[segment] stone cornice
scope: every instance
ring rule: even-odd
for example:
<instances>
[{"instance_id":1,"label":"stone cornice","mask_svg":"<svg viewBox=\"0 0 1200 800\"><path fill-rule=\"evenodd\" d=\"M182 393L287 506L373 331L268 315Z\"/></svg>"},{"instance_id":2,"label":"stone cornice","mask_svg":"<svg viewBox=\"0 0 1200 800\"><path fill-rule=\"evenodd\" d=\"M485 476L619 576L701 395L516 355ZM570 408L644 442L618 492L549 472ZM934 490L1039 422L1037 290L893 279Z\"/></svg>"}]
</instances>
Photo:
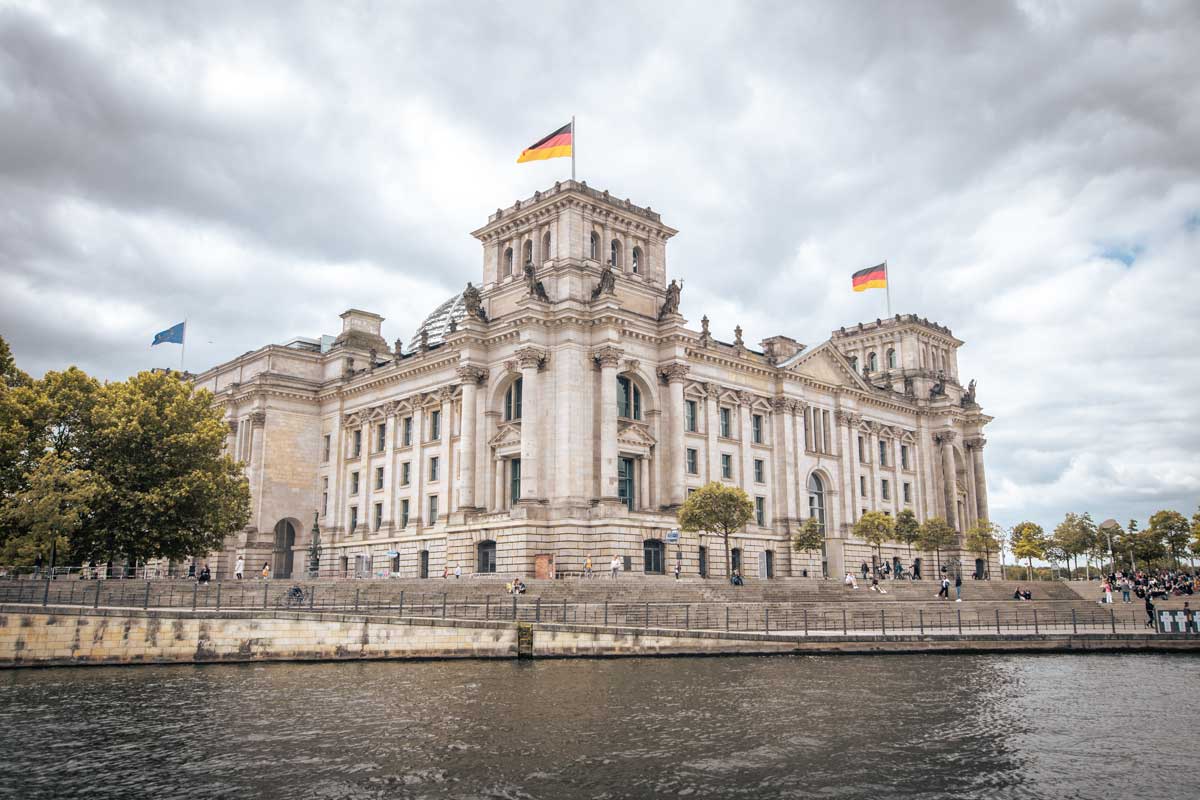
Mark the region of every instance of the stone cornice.
<instances>
[{"instance_id":1,"label":"stone cornice","mask_svg":"<svg viewBox=\"0 0 1200 800\"><path fill-rule=\"evenodd\" d=\"M619 348L609 345L605 345L592 350L591 355L596 364L601 367L615 368L619 366L620 360L624 356L624 351Z\"/></svg>"}]
</instances>

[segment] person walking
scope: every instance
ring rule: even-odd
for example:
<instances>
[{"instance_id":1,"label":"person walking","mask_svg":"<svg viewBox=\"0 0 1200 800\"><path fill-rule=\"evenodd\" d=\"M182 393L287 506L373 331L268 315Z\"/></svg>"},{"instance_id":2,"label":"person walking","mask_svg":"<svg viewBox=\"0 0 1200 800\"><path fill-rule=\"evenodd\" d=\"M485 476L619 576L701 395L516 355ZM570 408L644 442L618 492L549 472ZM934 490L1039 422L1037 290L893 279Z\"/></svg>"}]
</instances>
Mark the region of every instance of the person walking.
<instances>
[{"instance_id":1,"label":"person walking","mask_svg":"<svg viewBox=\"0 0 1200 800\"><path fill-rule=\"evenodd\" d=\"M593 569L592 558L590 553L586 555L584 567L584 578L591 578L593 574Z\"/></svg>"},{"instance_id":2,"label":"person walking","mask_svg":"<svg viewBox=\"0 0 1200 800\"><path fill-rule=\"evenodd\" d=\"M1185 622L1184 631L1186 633L1198 633L1197 624L1195 618L1195 611L1190 608L1190 603L1185 601L1183 609Z\"/></svg>"},{"instance_id":3,"label":"person walking","mask_svg":"<svg viewBox=\"0 0 1200 800\"><path fill-rule=\"evenodd\" d=\"M864 560L861 565L861 571L864 582L868 576L869 569L867 564Z\"/></svg>"},{"instance_id":4,"label":"person walking","mask_svg":"<svg viewBox=\"0 0 1200 800\"><path fill-rule=\"evenodd\" d=\"M269 562L265 562L260 572L261 578L265 580L270 578L270 567Z\"/></svg>"},{"instance_id":5,"label":"person walking","mask_svg":"<svg viewBox=\"0 0 1200 800\"><path fill-rule=\"evenodd\" d=\"M1106 604L1113 604L1112 584L1109 580L1105 580L1103 586Z\"/></svg>"},{"instance_id":6,"label":"person walking","mask_svg":"<svg viewBox=\"0 0 1200 800\"><path fill-rule=\"evenodd\" d=\"M1153 602L1153 595L1148 591L1145 596L1144 606L1147 616L1146 626L1152 628L1156 628L1155 619L1155 606Z\"/></svg>"},{"instance_id":7,"label":"person walking","mask_svg":"<svg viewBox=\"0 0 1200 800\"><path fill-rule=\"evenodd\" d=\"M615 580L621 565L620 557L614 554L610 562L611 578Z\"/></svg>"},{"instance_id":8,"label":"person walking","mask_svg":"<svg viewBox=\"0 0 1200 800\"><path fill-rule=\"evenodd\" d=\"M462 575L462 571L461 566L456 564L454 571L454 575L455 579L460 579Z\"/></svg>"},{"instance_id":9,"label":"person walking","mask_svg":"<svg viewBox=\"0 0 1200 800\"><path fill-rule=\"evenodd\" d=\"M949 599L949 591L950 583L948 579L943 575L941 582L939 591L937 595L938 599Z\"/></svg>"},{"instance_id":10,"label":"person walking","mask_svg":"<svg viewBox=\"0 0 1200 800\"><path fill-rule=\"evenodd\" d=\"M1130 594L1131 586L1129 579L1123 576L1120 583L1120 587L1123 599L1123 603L1127 603L1131 602Z\"/></svg>"},{"instance_id":11,"label":"person walking","mask_svg":"<svg viewBox=\"0 0 1200 800\"><path fill-rule=\"evenodd\" d=\"M676 580L680 580L681 570L681 563L677 560L674 569L674 577Z\"/></svg>"},{"instance_id":12,"label":"person walking","mask_svg":"<svg viewBox=\"0 0 1200 800\"><path fill-rule=\"evenodd\" d=\"M244 575L244 568L245 564L244 557L240 554L239 554L235 563L234 574L236 580L242 580Z\"/></svg>"},{"instance_id":13,"label":"person walking","mask_svg":"<svg viewBox=\"0 0 1200 800\"><path fill-rule=\"evenodd\" d=\"M962 582L961 573L956 573L954 584L955 588L956 596L956 602L962 602L961 593Z\"/></svg>"}]
</instances>

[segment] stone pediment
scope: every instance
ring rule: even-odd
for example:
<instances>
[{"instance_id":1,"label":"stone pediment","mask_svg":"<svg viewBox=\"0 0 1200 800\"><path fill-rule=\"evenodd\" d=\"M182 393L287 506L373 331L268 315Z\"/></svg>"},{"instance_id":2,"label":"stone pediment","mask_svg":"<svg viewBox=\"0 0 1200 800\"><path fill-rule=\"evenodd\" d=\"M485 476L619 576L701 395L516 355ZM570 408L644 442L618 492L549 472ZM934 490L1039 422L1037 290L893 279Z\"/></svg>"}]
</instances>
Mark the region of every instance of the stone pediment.
<instances>
[{"instance_id":1,"label":"stone pediment","mask_svg":"<svg viewBox=\"0 0 1200 800\"><path fill-rule=\"evenodd\" d=\"M629 420L619 420L618 431L618 442L629 446L642 447L652 447L658 442L650 432L649 427L646 423Z\"/></svg>"},{"instance_id":2,"label":"stone pediment","mask_svg":"<svg viewBox=\"0 0 1200 800\"><path fill-rule=\"evenodd\" d=\"M521 440L521 431L520 422L510 422L502 423L496 433L489 441L489 446L496 448L501 448L515 445L519 447Z\"/></svg>"},{"instance_id":3,"label":"stone pediment","mask_svg":"<svg viewBox=\"0 0 1200 800\"><path fill-rule=\"evenodd\" d=\"M847 361L830 342L825 342L802 357L787 370L791 373L822 383L835 386L846 386L867 391L870 388L860 376L856 374Z\"/></svg>"}]
</instances>

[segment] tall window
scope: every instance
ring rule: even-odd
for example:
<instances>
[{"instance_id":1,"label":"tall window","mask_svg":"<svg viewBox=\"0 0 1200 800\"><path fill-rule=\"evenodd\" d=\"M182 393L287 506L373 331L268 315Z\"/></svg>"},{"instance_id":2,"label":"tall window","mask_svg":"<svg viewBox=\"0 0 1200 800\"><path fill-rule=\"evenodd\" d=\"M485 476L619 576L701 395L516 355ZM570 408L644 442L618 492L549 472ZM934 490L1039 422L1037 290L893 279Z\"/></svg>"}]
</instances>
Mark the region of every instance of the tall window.
<instances>
[{"instance_id":1,"label":"tall window","mask_svg":"<svg viewBox=\"0 0 1200 800\"><path fill-rule=\"evenodd\" d=\"M900 451L901 466L904 470L909 468L909 449L907 444L901 444Z\"/></svg>"},{"instance_id":2,"label":"tall window","mask_svg":"<svg viewBox=\"0 0 1200 800\"><path fill-rule=\"evenodd\" d=\"M384 488L384 467L380 466L375 468L375 476L374 487L376 490L380 490Z\"/></svg>"},{"instance_id":3,"label":"tall window","mask_svg":"<svg viewBox=\"0 0 1200 800\"><path fill-rule=\"evenodd\" d=\"M731 411L727 408L719 408L719 433L722 438L731 438Z\"/></svg>"},{"instance_id":4,"label":"tall window","mask_svg":"<svg viewBox=\"0 0 1200 800\"><path fill-rule=\"evenodd\" d=\"M867 463L866 454L866 450L864 437L860 435L857 437L858 453L860 463Z\"/></svg>"},{"instance_id":5,"label":"tall window","mask_svg":"<svg viewBox=\"0 0 1200 800\"><path fill-rule=\"evenodd\" d=\"M547 232L543 234L542 243L542 252L541 257L544 262L550 259L551 247L551 234Z\"/></svg>"},{"instance_id":6,"label":"tall window","mask_svg":"<svg viewBox=\"0 0 1200 800\"><path fill-rule=\"evenodd\" d=\"M868 368L872 373L878 369L878 364L877 355L875 352L871 352L868 357Z\"/></svg>"},{"instance_id":7,"label":"tall window","mask_svg":"<svg viewBox=\"0 0 1200 800\"><path fill-rule=\"evenodd\" d=\"M757 444L763 444L763 415L756 414L752 416L752 441Z\"/></svg>"},{"instance_id":8,"label":"tall window","mask_svg":"<svg viewBox=\"0 0 1200 800\"><path fill-rule=\"evenodd\" d=\"M322 461L328 462L330 458L331 444L331 434L325 434L323 438L323 450Z\"/></svg>"},{"instance_id":9,"label":"tall window","mask_svg":"<svg viewBox=\"0 0 1200 800\"><path fill-rule=\"evenodd\" d=\"M635 506L635 461L631 458L618 458L618 496L626 505L628 510L633 511Z\"/></svg>"},{"instance_id":10,"label":"tall window","mask_svg":"<svg viewBox=\"0 0 1200 800\"><path fill-rule=\"evenodd\" d=\"M438 496L434 495L429 497L428 507L429 506L428 524L433 525L437 524L438 512Z\"/></svg>"},{"instance_id":11,"label":"tall window","mask_svg":"<svg viewBox=\"0 0 1200 800\"><path fill-rule=\"evenodd\" d=\"M640 390L628 377L618 376L617 400L619 417L640 420L642 415L641 408L641 395Z\"/></svg>"},{"instance_id":12,"label":"tall window","mask_svg":"<svg viewBox=\"0 0 1200 800\"><path fill-rule=\"evenodd\" d=\"M903 498L903 502L909 505L912 501L911 494L911 483L906 482L902 484Z\"/></svg>"},{"instance_id":13,"label":"tall window","mask_svg":"<svg viewBox=\"0 0 1200 800\"><path fill-rule=\"evenodd\" d=\"M688 432L697 432L697 403L693 400L685 400L685 427Z\"/></svg>"},{"instance_id":14,"label":"tall window","mask_svg":"<svg viewBox=\"0 0 1200 800\"><path fill-rule=\"evenodd\" d=\"M758 483L765 483L765 464L763 459L754 459L754 480Z\"/></svg>"},{"instance_id":15,"label":"tall window","mask_svg":"<svg viewBox=\"0 0 1200 800\"><path fill-rule=\"evenodd\" d=\"M742 568L742 548L733 548L731 552L731 567L734 572L741 572Z\"/></svg>"},{"instance_id":16,"label":"tall window","mask_svg":"<svg viewBox=\"0 0 1200 800\"><path fill-rule=\"evenodd\" d=\"M521 459L517 458L509 459L510 489L510 504L516 504L520 499L521 469Z\"/></svg>"},{"instance_id":17,"label":"tall window","mask_svg":"<svg viewBox=\"0 0 1200 800\"><path fill-rule=\"evenodd\" d=\"M429 480L432 482L438 480L439 472L439 458L435 456L430 458L429 467Z\"/></svg>"},{"instance_id":18,"label":"tall window","mask_svg":"<svg viewBox=\"0 0 1200 800\"><path fill-rule=\"evenodd\" d=\"M441 439L441 414L440 410L435 410L431 412L430 419L430 440L436 441Z\"/></svg>"},{"instance_id":19,"label":"tall window","mask_svg":"<svg viewBox=\"0 0 1200 800\"><path fill-rule=\"evenodd\" d=\"M693 475L698 474L698 453L696 449L688 448L686 451L686 467L687 473Z\"/></svg>"},{"instance_id":20,"label":"tall window","mask_svg":"<svg viewBox=\"0 0 1200 800\"><path fill-rule=\"evenodd\" d=\"M400 484L403 486L409 486L411 479L411 462L403 462L401 465L401 475Z\"/></svg>"},{"instance_id":21,"label":"tall window","mask_svg":"<svg viewBox=\"0 0 1200 800\"><path fill-rule=\"evenodd\" d=\"M896 354L894 349L888 349L886 355L887 365L889 369L896 369Z\"/></svg>"},{"instance_id":22,"label":"tall window","mask_svg":"<svg viewBox=\"0 0 1200 800\"><path fill-rule=\"evenodd\" d=\"M375 503L373 510L373 520L372 529L376 531L380 529L382 523L383 503Z\"/></svg>"},{"instance_id":23,"label":"tall window","mask_svg":"<svg viewBox=\"0 0 1200 800\"><path fill-rule=\"evenodd\" d=\"M888 440L884 439L880 439L878 443L879 449L879 465L887 467L887 454L889 446Z\"/></svg>"},{"instance_id":24,"label":"tall window","mask_svg":"<svg viewBox=\"0 0 1200 800\"><path fill-rule=\"evenodd\" d=\"M376 436L375 449L377 453L384 450L386 442L386 423L380 423L376 429Z\"/></svg>"},{"instance_id":25,"label":"tall window","mask_svg":"<svg viewBox=\"0 0 1200 800\"><path fill-rule=\"evenodd\" d=\"M756 496L754 501L755 505L755 512L756 524L760 526L765 526L765 498L761 496Z\"/></svg>"},{"instance_id":26,"label":"tall window","mask_svg":"<svg viewBox=\"0 0 1200 800\"><path fill-rule=\"evenodd\" d=\"M402 528L408 526L410 511L410 501L404 498L401 502L401 519L400 523Z\"/></svg>"},{"instance_id":27,"label":"tall window","mask_svg":"<svg viewBox=\"0 0 1200 800\"><path fill-rule=\"evenodd\" d=\"M592 260L599 260L599 255L600 241L597 233L593 232L590 237L589 255Z\"/></svg>"},{"instance_id":28,"label":"tall window","mask_svg":"<svg viewBox=\"0 0 1200 800\"><path fill-rule=\"evenodd\" d=\"M350 490L350 495L356 495L359 491L359 472L355 471L351 473Z\"/></svg>"},{"instance_id":29,"label":"tall window","mask_svg":"<svg viewBox=\"0 0 1200 800\"><path fill-rule=\"evenodd\" d=\"M618 240L615 239L610 242L610 259L609 264L616 268L620 263L619 259L620 253L620 248Z\"/></svg>"},{"instance_id":30,"label":"tall window","mask_svg":"<svg viewBox=\"0 0 1200 800\"><path fill-rule=\"evenodd\" d=\"M858 360L857 356L850 356L849 361L850 365L853 371L858 372Z\"/></svg>"},{"instance_id":31,"label":"tall window","mask_svg":"<svg viewBox=\"0 0 1200 800\"><path fill-rule=\"evenodd\" d=\"M351 506L349 510L350 514L349 523L349 531L352 532L357 528L358 520L358 511L357 506Z\"/></svg>"},{"instance_id":32,"label":"tall window","mask_svg":"<svg viewBox=\"0 0 1200 800\"><path fill-rule=\"evenodd\" d=\"M814 472L807 481L809 509L809 517L817 520L820 530L824 533L826 524L825 511L825 492L822 479Z\"/></svg>"},{"instance_id":33,"label":"tall window","mask_svg":"<svg viewBox=\"0 0 1200 800\"><path fill-rule=\"evenodd\" d=\"M524 245L524 264L528 265L532 264L533 258L533 244L531 240L527 240Z\"/></svg>"},{"instance_id":34,"label":"tall window","mask_svg":"<svg viewBox=\"0 0 1200 800\"><path fill-rule=\"evenodd\" d=\"M513 251L511 248L507 248L504 255L505 273L509 275L513 275L513 261L514 263Z\"/></svg>"},{"instance_id":35,"label":"tall window","mask_svg":"<svg viewBox=\"0 0 1200 800\"><path fill-rule=\"evenodd\" d=\"M722 479L732 479L733 475L732 466L732 457L728 454L721 454L721 461Z\"/></svg>"},{"instance_id":36,"label":"tall window","mask_svg":"<svg viewBox=\"0 0 1200 800\"><path fill-rule=\"evenodd\" d=\"M636 274L640 272L641 262L641 252L638 247L634 247L631 253L631 271Z\"/></svg>"},{"instance_id":37,"label":"tall window","mask_svg":"<svg viewBox=\"0 0 1200 800\"><path fill-rule=\"evenodd\" d=\"M644 558L644 572L650 574L663 574L665 571L665 548L663 542L657 539L644 540L643 548Z\"/></svg>"},{"instance_id":38,"label":"tall window","mask_svg":"<svg viewBox=\"0 0 1200 800\"><path fill-rule=\"evenodd\" d=\"M328 489L329 481L328 477L322 478L322 508L321 515L326 517L328 509Z\"/></svg>"},{"instance_id":39,"label":"tall window","mask_svg":"<svg viewBox=\"0 0 1200 800\"><path fill-rule=\"evenodd\" d=\"M522 404L523 378L517 378L509 388L505 396L505 420L509 421L521 418L522 414L521 408Z\"/></svg>"},{"instance_id":40,"label":"tall window","mask_svg":"<svg viewBox=\"0 0 1200 800\"><path fill-rule=\"evenodd\" d=\"M411 446L412 440L413 416L406 416L403 421L403 425L402 442L403 446Z\"/></svg>"},{"instance_id":41,"label":"tall window","mask_svg":"<svg viewBox=\"0 0 1200 800\"><path fill-rule=\"evenodd\" d=\"M353 432L352 443L352 457L358 457L361 455L362 439L362 430L356 430Z\"/></svg>"},{"instance_id":42,"label":"tall window","mask_svg":"<svg viewBox=\"0 0 1200 800\"><path fill-rule=\"evenodd\" d=\"M890 500L890 485L888 479L881 479L881 496L883 500Z\"/></svg>"},{"instance_id":43,"label":"tall window","mask_svg":"<svg viewBox=\"0 0 1200 800\"><path fill-rule=\"evenodd\" d=\"M860 496L865 498L867 494L866 477L862 475L859 476L860 480Z\"/></svg>"}]
</instances>

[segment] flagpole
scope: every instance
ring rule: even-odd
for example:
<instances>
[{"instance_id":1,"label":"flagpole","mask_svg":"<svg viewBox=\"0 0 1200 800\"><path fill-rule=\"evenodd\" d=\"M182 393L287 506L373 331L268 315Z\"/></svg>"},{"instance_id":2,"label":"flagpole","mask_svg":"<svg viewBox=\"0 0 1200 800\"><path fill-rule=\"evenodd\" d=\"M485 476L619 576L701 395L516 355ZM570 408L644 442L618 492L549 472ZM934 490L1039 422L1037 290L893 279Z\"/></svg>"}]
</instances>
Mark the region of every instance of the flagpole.
<instances>
[{"instance_id":1,"label":"flagpole","mask_svg":"<svg viewBox=\"0 0 1200 800\"><path fill-rule=\"evenodd\" d=\"M887 301L887 314L890 319L892 315L890 296L890 277L887 265L887 261L886 258L884 263L885 271L885 286Z\"/></svg>"},{"instance_id":2,"label":"flagpole","mask_svg":"<svg viewBox=\"0 0 1200 800\"><path fill-rule=\"evenodd\" d=\"M575 115L572 115L572 122L571 126L572 134L571 176L572 181L575 181L576 177L576 165L575 156L577 143Z\"/></svg>"}]
</instances>

